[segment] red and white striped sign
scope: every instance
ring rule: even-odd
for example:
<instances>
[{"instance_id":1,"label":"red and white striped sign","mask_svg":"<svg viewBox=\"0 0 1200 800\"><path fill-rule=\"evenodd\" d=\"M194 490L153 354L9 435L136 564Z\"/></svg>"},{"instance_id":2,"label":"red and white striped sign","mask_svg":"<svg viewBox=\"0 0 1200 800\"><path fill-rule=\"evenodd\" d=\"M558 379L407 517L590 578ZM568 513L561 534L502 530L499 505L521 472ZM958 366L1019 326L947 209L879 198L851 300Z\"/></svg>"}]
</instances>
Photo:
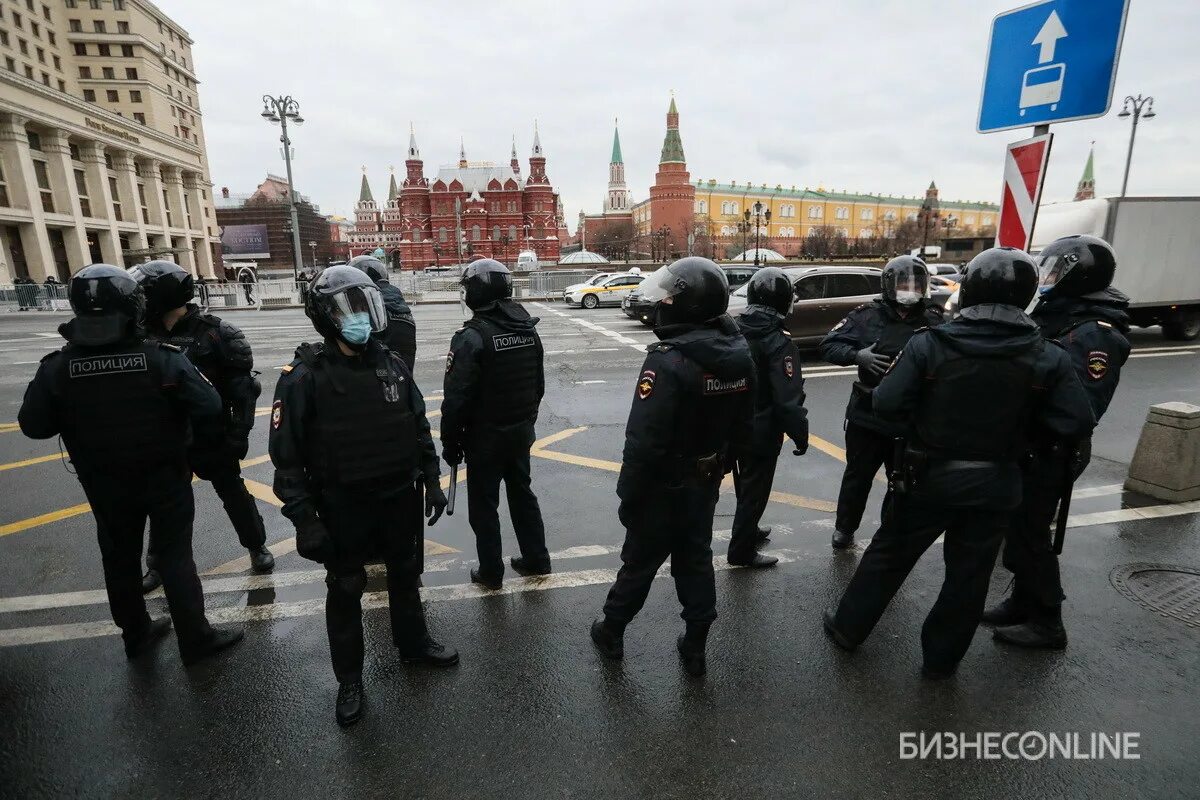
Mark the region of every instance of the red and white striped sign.
<instances>
[{"instance_id":1,"label":"red and white striped sign","mask_svg":"<svg viewBox=\"0 0 1200 800\"><path fill-rule=\"evenodd\" d=\"M1030 245L1051 146L1053 134L1049 133L1009 144L1005 156L1003 192L996 241L997 246L1007 246L1027 250Z\"/></svg>"}]
</instances>

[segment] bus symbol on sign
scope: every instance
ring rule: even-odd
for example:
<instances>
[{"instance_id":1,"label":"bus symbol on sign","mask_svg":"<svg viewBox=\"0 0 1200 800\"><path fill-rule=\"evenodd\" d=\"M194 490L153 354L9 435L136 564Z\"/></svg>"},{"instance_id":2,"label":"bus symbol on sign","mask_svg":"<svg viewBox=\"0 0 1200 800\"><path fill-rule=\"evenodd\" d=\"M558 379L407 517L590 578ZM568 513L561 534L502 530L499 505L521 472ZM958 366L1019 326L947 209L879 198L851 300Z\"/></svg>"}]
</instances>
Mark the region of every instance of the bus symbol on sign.
<instances>
[{"instance_id":1,"label":"bus symbol on sign","mask_svg":"<svg viewBox=\"0 0 1200 800\"><path fill-rule=\"evenodd\" d=\"M1020 114L1024 117L1028 108L1049 105L1051 111L1056 111L1058 103L1061 99L1066 69L1066 65L1061 63L1033 68L1024 73L1020 96Z\"/></svg>"}]
</instances>

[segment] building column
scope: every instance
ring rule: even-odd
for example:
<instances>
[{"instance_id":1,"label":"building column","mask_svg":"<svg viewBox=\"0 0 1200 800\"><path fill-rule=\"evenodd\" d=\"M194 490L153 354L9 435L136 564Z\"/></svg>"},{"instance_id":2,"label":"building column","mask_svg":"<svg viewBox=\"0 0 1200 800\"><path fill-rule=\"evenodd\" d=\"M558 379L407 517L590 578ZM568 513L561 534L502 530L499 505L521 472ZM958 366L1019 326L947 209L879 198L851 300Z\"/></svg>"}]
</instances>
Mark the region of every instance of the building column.
<instances>
[{"instance_id":1,"label":"building column","mask_svg":"<svg viewBox=\"0 0 1200 800\"><path fill-rule=\"evenodd\" d=\"M87 234L82 221L82 214L67 133L61 130L52 130L42 136L42 150L47 156L47 166L51 184L55 189L55 207L57 212L69 215L73 221L73 225L62 229L67 254L68 268L72 274L93 262L87 243Z\"/></svg>"},{"instance_id":2,"label":"building column","mask_svg":"<svg viewBox=\"0 0 1200 800\"><path fill-rule=\"evenodd\" d=\"M189 249L193 245L191 232L187 220L187 205L186 194L183 183L182 169L173 166L164 165L162 169L163 183L167 193L174 223L171 228L182 229L188 232L184 239L184 243ZM190 250L175 254L174 260L185 269L196 275L196 263L195 254Z\"/></svg>"},{"instance_id":3,"label":"building column","mask_svg":"<svg viewBox=\"0 0 1200 800\"><path fill-rule=\"evenodd\" d=\"M0 156L4 162L4 169L10 201L14 207L27 209L32 217L32 223L18 223L22 249L31 278L39 282L56 272L45 221L25 127L26 120L16 115L0 115Z\"/></svg>"},{"instance_id":4,"label":"building column","mask_svg":"<svg viewBox=\"0 0 1200 800\"><path fill-rule=\"evenodd\" d=\"M104 147L99 142L88 142L80 146L81 159L85 166L86 177L94 217L105 217L109 221L107 230L95 232L100 248L102 257L106 263L118 266L125 266L119 243L119 237L113 207L113 202L106 168ZM102 209L104 213L97 213Z\"/></svg>"},{"instance_id":5,"label":"building column","mask_svg":"<svg viewBox=\"0 0 1200 800\"><path fill-rule=\"evenodd\" d=\"M114 172L116 173L118 189L122 206L122 216L124 220L135 222L138 230L133 236L133 249L145 248L149 246L145 223L142 219L134 157L129 151L116 151L111 154Z\"/></svg>"},{"instance_id":6,"label":"building column","mask_svg":"<svg viewBox=\"0 0 1200 800\"><path fill-rule=\"evenodd\" d=\"M161 162L155 159L147 158L139 158L138 162L142 175L142 180L145 187L149 220L146 226L148 239L152 237L165 237L169 247L170 235L164 203L164 185L161 171Z\"/></svg>"},{"instance_id":7,"label":"building column","mask_svg":"<svg viewBox=\"0 0 1200 800\"><path fill-rule=\"evenodd\" d=\"M188 171L183 174L184 188L190 202L192 211L192 224L189 230L192 242L194 263L198 275L208 278L216 278L211 246L209 241L207 221L204 215L205 201L201 193L205 185L199 173Z\"/></svg>"}]
</instances>

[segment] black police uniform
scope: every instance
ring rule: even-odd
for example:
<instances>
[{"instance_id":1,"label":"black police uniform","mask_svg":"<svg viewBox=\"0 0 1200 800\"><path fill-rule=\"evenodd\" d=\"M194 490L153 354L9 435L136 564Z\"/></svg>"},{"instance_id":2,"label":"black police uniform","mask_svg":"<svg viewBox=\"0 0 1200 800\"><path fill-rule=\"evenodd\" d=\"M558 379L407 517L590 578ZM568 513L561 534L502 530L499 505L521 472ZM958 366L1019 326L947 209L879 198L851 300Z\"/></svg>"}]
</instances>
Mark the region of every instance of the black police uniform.
<instances>
[{"instance_id":1,"label":"black police uniform","mask_svg":"<svg viewBox=\"0 0 1200 800\"><path fill-rule=\"evenodd\" d=\"M1066 351L1054 344L1044 342L1032 321L1015 305L981 304L966 308L958 320L914 335L873 394L874 411L886 418L910 421L906 464L898 468L909 489L893 497L893 506L863 556L830 625L840 645L852 647L864 641L921 555L943 533L946 570L943 587L921 630L925 670L931 677L952 674L967 649L981 616L996 555L1012 513L1021 501L1020 457L1031 430L1046 430L1066 439L1086 435L1095 421Z\"/></svg>"},{"instance_id":2,"label":"black police uniform","mask_svg":"<svg viewBox=\"0 0 1200 800\"><path fill-rule=\"evenodd\" d=\"M339 683L360 682L364 657L361 599L367 583L365 563L381 556L387 568L387 587L393 640L403 656L418 654L428 637L418 586L423 566L423 489L426 481L438 479L439 467L421 393L402 359L381 345L371 341L361 355L345 356L332 340L322 345L302 345L277 384L272 410L269 450L275 468L274 491L283 503L282 512L296 527L299 554L326 565L326 620L333 668ZM322 528L317 553L305 547L314 528Z\"/></svg>"},{"instance_id":3,"label":"black police uniform","mask_svg":"<svg viewBox=\"0 0 1200 800\"><path fill-rule=\"evenodd\" d=\"M389 348L399 354L411 372L415 366L416 344L416 328L414 318L401 290L387 282L376 282L377 286L383 299L388 321L386 329L374 335Z\"/></svg>"},{"instance_id":4,"label":"black police uniform","mask_svg":"<svg viewBox=\"0 0 1200 800\"><path fill-rule=\"evenodd\" d=\"M69 344L45 357L28 387L17 419L24 435L41 440L61 434L95 517L110 609L128 650L146 637L151 625L141 587L141 564L144 530L149 519L151 552L157 562L182 656L186 661L203 654L214 633L205 616L203 592L192 554L194 502L186 453L189 436L189 417L198 423L221 412L220 395L175 346L130 337L104 346L85 346L72 342L76 319L59 327Z\"/></svg>"},{"instance_id":5,"label":"black police uniform","mask_svg":"<svg viewBox=\"0 0 1200 800\"><path fill-rule=\"evenodd\" d=\"M728 554L730 563L747 563L754 557L758 540L758 525L767 506L784 437L790 435L799 450L807 449L808 423L803 379L798 351L784 325L784 316L774 309L752 304L737 319L738 327L748 343L756 372L752 435L749 446L737 460L738 469L734 474L737 502Z\"/></svg>"},{"instance_id":6,"label":"black police uniform","mask_svg":"<svg viewBox=\"0 0 1200 800\"><path fill-rule=\"evenodd\" d=\"M168 331L159 320L149 327L148 334L153 338L179 347L220 393L222 404L221 415L197 424L189 456L193 471L199 477L210 482L223 504L242 546L253 552L264 547L266 539L265 527L254 498L249 493L241 475L240 461L248 453L248 438L255 422L256 402L262 387L254 376L252 350L243 333L235 326L213 315L202 312L195 303L187 303L186 312Z\"/></svg>"},{"instance_id":7,"label":"black police uniform","mask_svg":"<svg viewBox=\"0 0 1200 800\"><path fill-rule=\"evenodd\" d=\"M896 426L878 418L871 410L870 393L882 377L861 366L847 406L845 428L846 463L838 499L835 527L837 531L852 535L860 525L874 479L881 465L891 473L895 437L901 433ZM820 345L820 356L827 362L840 365L853 365L858 351L873 345L875 352L894 359L917 330L943 324L942 308L927 300L922 300L908 315L902 316L895 305L881 298L856 308L833 328Z\"/></svg>"},{"instance_id":8,"label":"black police uniform","mask_svg":"<svg viewBox=\"0 0 1200 800\"><path fill-rule=\"evenodd\" d=\"M550 561L540 507L531 487L530 449L535 439L535 424L545 388L542 343L535 327L540 319L531 317L521 305L506 298L480 307L453 337L447 359L442 407L441 439L446 452L466 456L469 521L476 537L480 577L489 582L500 582L504 573L501 533L498 511L500 482L504 482L514 530L526 570L537 572L549 571Z\"/></svg>"},{"instance_id":9,"label":"black police uniform","mask_svg":"<svg viewBox=\"0 0 1200 800\"><path fill-rule=\"evenodd\" d=\"M621 568L604 604L605 620L622 629L642 608L656 573L668 557L685 622L707 626L717 617L711 544L714 513L722 477L736 455L731 449L751 439L755 385L754 366L749 347L732 319L724 314L710 323L668 325L654 329L661 342L651 346L639 377L628 421L621 469L618 480L619 518L626 529Z\"/></svg>"},{"instance_id":10,"label":"black police uniform","mask_svg":"<svg viewBox=\"0 0 1200 800\"><path fill-rule=\"evenodd\" d=\"M1039 435L1040 446L1031 448L1024 477L1023 503L1014 524L1006 538L1002 564L1014 574L1013 597L1018 606L1032 607L1035 612L1055 614L1064 598L1057 557L1053 552L1050 530L1069 468L1073 479L1081 475L1090 460L1091 436L1078 441L1076 453L1055 438ZM1121 370L1132 348L1125 334L1129 331L1128 298L1116 289L1110 288L1078 298L1053 298L1039 302L1031 314L1043 336L1064 348L1084 389L1097 423L1104 414L1119 383Z\"/></svg>"}]
</instances>

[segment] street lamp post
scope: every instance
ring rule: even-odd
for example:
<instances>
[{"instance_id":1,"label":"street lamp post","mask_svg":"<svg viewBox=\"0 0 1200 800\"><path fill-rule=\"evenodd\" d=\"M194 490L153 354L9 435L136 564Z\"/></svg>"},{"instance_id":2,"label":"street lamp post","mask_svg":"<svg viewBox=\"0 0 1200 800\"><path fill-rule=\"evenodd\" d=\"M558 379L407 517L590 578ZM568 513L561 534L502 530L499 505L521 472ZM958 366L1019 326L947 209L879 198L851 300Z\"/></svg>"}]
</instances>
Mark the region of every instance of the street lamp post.
<instances>
[{"instance_id":1,"label":"street lamp post","mask_svg":"<svg viewBox=\"0 0 1200 800\"><path fill-rule=\"evenodd\" d=\"M298 280L302 259L297 209L291 161L291 144L287 129L288 119L298 126L305 122L299 111L298 103L290 96L273 97L269 95L264 95L262 117L267 121L281 126L280 140L282 144L288 183L288 195L292 232L294 278Z\"/></svg>"},{"instance_id":2,"label":"street lamp post","mask_svg":"<svg viewBox=\"0 0 1200 800\"><path fill-rule=\"evenodd\" d=\"M310 250L312 259L312 267L315 273L316 267L316 251L317 243L313 241L308 242Z\"/></svg>"},{"instance_id":3,"label":"street lamp post","mask_svg":"<svg viewBox=\"0 0 1200 800\"><path fill-rule=\"evenodd\" d=\"M1150 119L1156 116L1153 106L1154 100L1152 96L1144 97L1140 94L1135 97L1127 96L1124 101L1123 110L1117 115L1122 118L1132 117L1132 125L1121 193L1123 199L1126 195L1132 156L1137 129L1140 118Z\"/></svg>"},{"instance_id":4,"label":"street lamp post","mask_svg":"<svg viewBox=\"0 0 1200 800\"><path fill-rule=\"evenodd\" d=\"M753 207L754 211L755 251L754 266L756 267L760 266L760 258L761 242L760 231L765 219L765 224L769 225L771 217L771 211L767 208L764 212L764 205L760 202L755 202ZM746 213L748 219L750 213L748 209Z\"/></svg>"}]
</instances>

